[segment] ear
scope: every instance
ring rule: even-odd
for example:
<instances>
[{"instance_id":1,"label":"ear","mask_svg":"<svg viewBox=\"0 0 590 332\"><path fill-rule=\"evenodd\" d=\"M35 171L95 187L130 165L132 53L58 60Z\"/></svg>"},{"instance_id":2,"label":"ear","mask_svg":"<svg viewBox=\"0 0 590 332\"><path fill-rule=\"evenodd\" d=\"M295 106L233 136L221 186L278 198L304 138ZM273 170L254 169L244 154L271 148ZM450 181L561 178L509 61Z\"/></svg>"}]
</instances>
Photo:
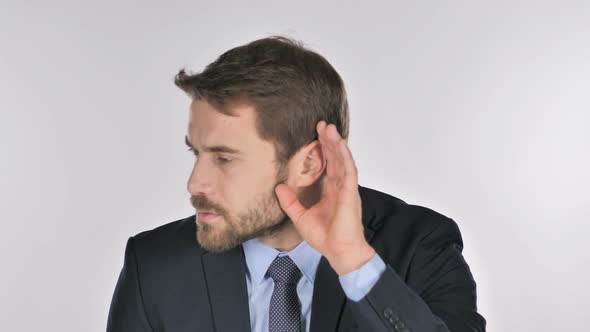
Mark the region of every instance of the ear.
<instances>
[{"instance_id":1,"label":"ear","mask_svg":"<svg viewBox=\"0 0 590 332\"><path fill-rule=\"evenodd\" d=\"M314 140L301 148L295 155L290 166L290 175L292 178L292 184L296 187L306 187L310 186L319 180L319 179L325 171L326 167L326 160L319 140Z\"/></svg>"}]
</instances>

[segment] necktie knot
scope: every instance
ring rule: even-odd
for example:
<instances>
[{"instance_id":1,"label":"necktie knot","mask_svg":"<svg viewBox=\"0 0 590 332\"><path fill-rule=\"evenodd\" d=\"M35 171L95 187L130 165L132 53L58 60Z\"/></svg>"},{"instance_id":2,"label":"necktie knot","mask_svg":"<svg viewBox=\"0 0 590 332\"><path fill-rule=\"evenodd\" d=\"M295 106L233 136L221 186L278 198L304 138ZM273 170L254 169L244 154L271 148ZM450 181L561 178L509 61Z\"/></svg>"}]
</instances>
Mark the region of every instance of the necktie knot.
<instances>
[{"instance_id":1,"label":"necktie knot","mask_svg":"<svg viewBox=\"0 0 590 332\"><path fill-rule=\"evenodd\" d=\"M275 283L296 284L302 276L301 272L297 266L289 256L277 256L270 265L268 269L268 273Z\"/></svg>"}]
</instances>

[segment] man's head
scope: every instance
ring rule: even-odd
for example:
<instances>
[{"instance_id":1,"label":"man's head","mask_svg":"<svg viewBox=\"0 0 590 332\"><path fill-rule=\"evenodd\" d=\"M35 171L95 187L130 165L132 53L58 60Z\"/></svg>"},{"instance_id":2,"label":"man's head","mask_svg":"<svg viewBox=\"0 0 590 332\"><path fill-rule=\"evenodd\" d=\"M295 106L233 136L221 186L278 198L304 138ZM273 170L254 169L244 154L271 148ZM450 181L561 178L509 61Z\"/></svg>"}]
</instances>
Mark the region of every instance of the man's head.
<instances>
[{"instance_id":1,"label":"man's head","mask_svg":"<svg viewBox=\"0 0 590 332\"><path fill-rule=\"evenodd\" d=\"M176 75L175 84L192 98L187 142L198 154L188 184L192 204L199 212L208 211L220 215L209 221L198 221L197 239L204 248L211 251L225 251L249 239L275 234L291 222L280 207L273 189L279 183L286 183L297 192L302 204L310 205L319 198L325 173L325 160L317 137L316 124L321 120L335 124L342 137L347 139L349 122L347 98L342 79L330 64L320 55L305 48L299 43L283 37L268 37L228 50L198 74L187 74L183 69Z\"/></svg>"}]
</instances>

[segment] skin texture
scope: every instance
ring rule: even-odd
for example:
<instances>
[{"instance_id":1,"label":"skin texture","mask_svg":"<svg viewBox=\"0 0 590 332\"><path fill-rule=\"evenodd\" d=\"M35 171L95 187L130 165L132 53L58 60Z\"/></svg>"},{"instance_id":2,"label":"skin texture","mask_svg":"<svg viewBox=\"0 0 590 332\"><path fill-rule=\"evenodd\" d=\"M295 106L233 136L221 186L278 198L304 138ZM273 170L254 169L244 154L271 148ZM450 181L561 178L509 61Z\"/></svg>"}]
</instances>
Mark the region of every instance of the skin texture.
<instances>
[{"instance_id":1,"label":"skin texture","mask_svg":"<svg viewBox=\"0 0 590 332\"><path fill-rule=\"evenodd\" d=\"M245 104L235 106L232 110L236 117L221 114L205 101L194 100L191 104L187 139L197 155L187 186L192 204L198 212L208 211L218 214L216 218L206 221L197 220L197 239L200 245L210 251L218 252L230 249L251 238L258 238L267 245L283 251L291 250L304 240L325 257L339 275L355 270L368 261L376 253L364 238L361 216L361 203L358 191L357 169L346 141L339 134L335 126L321 121L316 125L319 139L304 146L288 161L287 168L280 174L273 143L259 138L255 126L256 113L253 106ZM209 151L206 147L222 145L239 150L239 154ZM318 181L325 170L327 174L325 181Z\"/></svg>"}]
</instances>

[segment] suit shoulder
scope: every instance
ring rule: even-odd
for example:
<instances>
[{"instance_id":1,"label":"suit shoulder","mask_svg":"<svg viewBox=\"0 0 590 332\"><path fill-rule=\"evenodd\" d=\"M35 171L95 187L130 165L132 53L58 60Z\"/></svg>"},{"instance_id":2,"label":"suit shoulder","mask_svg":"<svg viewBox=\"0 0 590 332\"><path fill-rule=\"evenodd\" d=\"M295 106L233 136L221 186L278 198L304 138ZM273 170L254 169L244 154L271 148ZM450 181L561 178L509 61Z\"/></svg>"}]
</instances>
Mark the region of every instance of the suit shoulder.
<instances>
[{"instance_id":1,"label":"suit shoulder","mask_svg":"<svg viewBox=\"0 0 590 332\"><path fill-rule=\"evenodd\" d=\"M137 249L143 251L149 251L160 252L173 249L184 248L187 246L194 247L196 242L196 232L195 215L190 216L164 224L156 227L152 229L143 231L138 233L132 237Z\"/></svg>"},{"instance_id":2,"label":"suit shoulder","mask_svg":"<svg viewBox=\"0 0 590 332\"><path fill-rule=\"evenodd\" d=\"M152 229L142 231L134 235L136 239L165 236L175 233L183 227L190 219L194 219L194 215L180 219L160 225Z\"/></svg>"},{"instance_id":3,"label":"suit shoulder","mask_svg":"<svg viewBox=\"0 0 590 332\"><path fill-rule=\"evenodd\" d=\"M421 237L426 237L438 229L456 233L460 233L458 227L455 221L439 212L427 207L415 204L411 204L407 203L401 199L384 192L369 188L359 186L359 190L363 204L363 217L367 218L369 227L376 230L393 227L410 231L416 236Z\"/></svg>"}]
</instances>

